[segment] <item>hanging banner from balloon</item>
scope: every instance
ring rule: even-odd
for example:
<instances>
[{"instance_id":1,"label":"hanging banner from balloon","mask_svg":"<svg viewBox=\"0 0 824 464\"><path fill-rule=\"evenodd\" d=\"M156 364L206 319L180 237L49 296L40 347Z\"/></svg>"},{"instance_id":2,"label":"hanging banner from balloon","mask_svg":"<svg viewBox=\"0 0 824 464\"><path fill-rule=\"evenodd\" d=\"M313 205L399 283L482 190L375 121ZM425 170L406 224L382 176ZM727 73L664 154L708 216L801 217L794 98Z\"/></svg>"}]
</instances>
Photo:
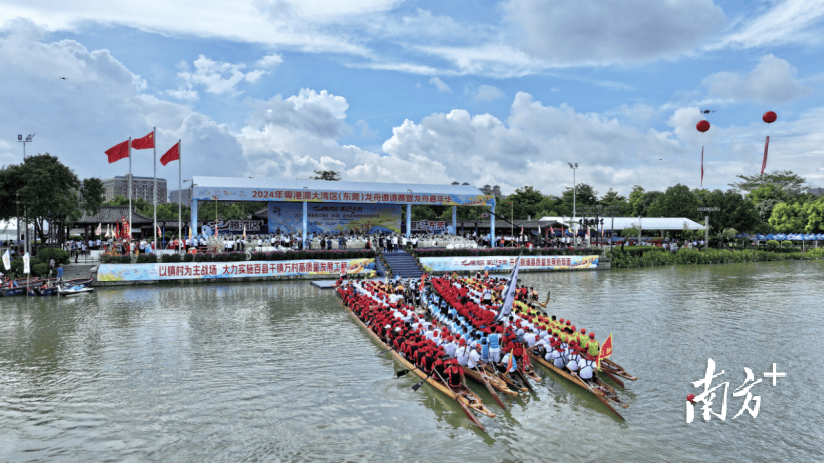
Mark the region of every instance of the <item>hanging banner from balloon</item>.
<instances>
[{"instance_id":1,"label":"hanging banner from balloon","mask_svg":"<svg viewBox=\"0 0 824 464\"><path fill-rule=\"evenodd\" d=\"M770 124L776 121L777 117L776 113L772 111L767 111L762 117L763 121L768 124ZM761 176L764 172L766 167L767 162L769 141L769 136L766 137L764 156L762 161Z\"/></svg>"},{"instance_id":2,"label":"hanging banner from balloon","mask_svg":"<svg viewBox=\"0 0 824 464\"><path fill-rule=\"evenodd\" d=\"M696 124L696 129L703 134L709 130L711 126L709 122L705 120L701 120ZM703 179L704 171L703 167L704 153L704 148L702 145L701 160L701 164L700 181L701 187L703 184Z\"/></svg>"}]
</instances>

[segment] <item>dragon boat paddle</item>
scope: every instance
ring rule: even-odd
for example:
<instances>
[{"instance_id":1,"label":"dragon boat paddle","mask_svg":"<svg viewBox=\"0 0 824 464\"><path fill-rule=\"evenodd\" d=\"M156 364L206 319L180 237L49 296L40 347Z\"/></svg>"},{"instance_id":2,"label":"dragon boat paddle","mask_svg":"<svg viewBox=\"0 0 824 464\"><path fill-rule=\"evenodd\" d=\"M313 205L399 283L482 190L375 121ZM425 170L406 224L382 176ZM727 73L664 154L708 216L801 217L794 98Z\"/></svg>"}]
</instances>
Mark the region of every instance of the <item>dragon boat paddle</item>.
<instances>
[{"instance_id":1,"label":"dragon boat paddle","mask_svg":"<svg viewBox=\"0 0 824 464\"><path fill-rule=\"evenodd\" d=\"M454 396L456 400L460 405L463 411L472 422L476 425L483 431L485 431L485 427L481 424L477 417L473 414L467 405L462 401L460 399L459 395L457 395L443 378L437 370L433 368L433 372L437 374L441 381Z\"/></svg>"},{"instance_id":2,"label":"dragon boat paddle","mask_svg":"<svg viewBox=\"0 0 824 464\"><path fill-rule=\"evenodd\" d=\"M427 375L423 380L416 384L411 387L413 391L417 391L422 386L425 381L431 377L431 373ZM434 369L433 367L433 372L438 372Z\"/></svg>"},{"instance_id":3,"label":"dragon boat paddle","mask_svg":"<svg viewBox=\"0 0 824 464\"><path fill-rule=\"evenodd\" d=\"M475 370L479 373L486 387L493 398L493 399L498 405L500 407L505 410L506 409L505 405L497 394L491 386L486 375L476 366Z\"/></svg>"},{"instance_id":4,"label":"dragon boat paddle","mask_svg":"<svg viewBox=\"0 0 824 464\"><path fill-rule=\"evenodd\" d=\"M601 372L605 373L606 375L618 385L622 388L626 388L623 382L607 370L602 368Z\"/></svg>"}]
</instances>

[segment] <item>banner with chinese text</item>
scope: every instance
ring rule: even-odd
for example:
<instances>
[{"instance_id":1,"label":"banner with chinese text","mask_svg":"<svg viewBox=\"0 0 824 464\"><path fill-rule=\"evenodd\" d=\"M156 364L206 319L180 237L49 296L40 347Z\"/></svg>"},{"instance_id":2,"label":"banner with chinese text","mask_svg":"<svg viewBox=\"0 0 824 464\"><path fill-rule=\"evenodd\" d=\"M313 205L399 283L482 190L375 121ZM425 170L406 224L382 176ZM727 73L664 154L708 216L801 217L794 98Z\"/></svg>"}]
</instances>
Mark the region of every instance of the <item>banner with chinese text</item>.
<instances>
[{"instance_id":1,"label":"banner with chinese text","mask_svg":"<svg viewBox=\"0 0 824 464\"><path fill-rule=\"evenodd\" d=\"M306 260L272 261L214 262L195 263L104 264L100 265L96 280L103 282L126 281L145 281L195 279L226 279L248 277L273 277L296 276L339 276L343 268L348 275L359 275L368 276L373 271L375 266L373 257L349 260Z\"/></svg>"},{"instance_id":2,"label":"banner with chinese text","mask_svg":"<svg viewBox=\"0 0 824 464\"><path fill-rule=\"evenodd\" d=\"M193 187L193 200L208 201L260 201L293 202L337 203L341 202L345 203L402 204L449 205L466 206L493 206L495 196L482 194L474 195L434 194L413 192L401 193L376 193L352 191L332 191L305 189L294 190L290 189L263 189L231 187L233 188Z\"/></svg>"},{"instance_id":3,"label":"banner with chinese text","mask_svg":"<svg viewBox=\"0 0 824 464\"><path fill-rule=\"evenodd\" d=\"M486 256L484 257L421 257L420 261L426 271L432 273L458 271L478 271L482 270L495 271L509 271L514 267L517 257L513 256ZM593 269L598 267L599 256L521 256L520 270L534 270Z\"/></svg>"}]
</instances>

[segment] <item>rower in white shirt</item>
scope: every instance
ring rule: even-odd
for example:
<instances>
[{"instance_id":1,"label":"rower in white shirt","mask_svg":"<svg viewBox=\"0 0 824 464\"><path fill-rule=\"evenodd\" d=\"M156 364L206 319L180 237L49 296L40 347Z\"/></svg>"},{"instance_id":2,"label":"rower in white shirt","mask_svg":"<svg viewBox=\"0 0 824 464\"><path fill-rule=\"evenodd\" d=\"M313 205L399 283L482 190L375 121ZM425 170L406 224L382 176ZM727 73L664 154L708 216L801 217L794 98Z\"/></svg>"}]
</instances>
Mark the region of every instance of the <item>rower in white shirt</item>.
<instances>
[{"instance_id":1,"label":"rower in white shirt","mask_svg":"<svg viewBox=\"0 0 824 464\"><path fill-rule=\"evenodd\" d=\"M467 367L471 369L475 369L478 365L480 361L480 355L477 346L471 349L469 354L467 363Z\"/></svg>"}]
</instances>

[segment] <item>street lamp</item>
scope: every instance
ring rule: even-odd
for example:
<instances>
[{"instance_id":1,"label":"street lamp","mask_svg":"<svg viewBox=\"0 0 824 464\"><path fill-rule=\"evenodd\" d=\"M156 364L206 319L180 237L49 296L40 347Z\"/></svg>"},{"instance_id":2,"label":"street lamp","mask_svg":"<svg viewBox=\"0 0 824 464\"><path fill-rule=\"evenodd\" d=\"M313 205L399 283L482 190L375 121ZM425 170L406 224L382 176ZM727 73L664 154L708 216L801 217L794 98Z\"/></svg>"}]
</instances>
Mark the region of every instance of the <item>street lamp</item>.
<instances>
[{"instance_id":1,"label":"street lamp","mask_svg":"<svg viewBox=\"0 0 824 464\"><path fill-rule=\"evenodd\" d=\"M576 175L576 171L578 167L578 163L577 162L573 164L568 162L569 166L573 171L574 184L573 201L573 225L577 216L576 207L577 188ZM576 229L574 236L575 243L577 244L577 234L578 230Z\"/></svg>"},{"instance_id":2,"label":"street lamp","mask_svg":"<svg viewBox=\"0 0 824 464\"><path fill-rule=\"evenodd\" d=\"M27 253L29 251L28 220L27 209L24 209L25 215L25 230L24 253ZM24 162L26 158L26 143L32 142L35 134L29 134L24 140L22 134L18 134L18 142L23 143L24 153ZM19 216L18 218L18 233L19 231Z\"/></svg>"}]
</instances>

